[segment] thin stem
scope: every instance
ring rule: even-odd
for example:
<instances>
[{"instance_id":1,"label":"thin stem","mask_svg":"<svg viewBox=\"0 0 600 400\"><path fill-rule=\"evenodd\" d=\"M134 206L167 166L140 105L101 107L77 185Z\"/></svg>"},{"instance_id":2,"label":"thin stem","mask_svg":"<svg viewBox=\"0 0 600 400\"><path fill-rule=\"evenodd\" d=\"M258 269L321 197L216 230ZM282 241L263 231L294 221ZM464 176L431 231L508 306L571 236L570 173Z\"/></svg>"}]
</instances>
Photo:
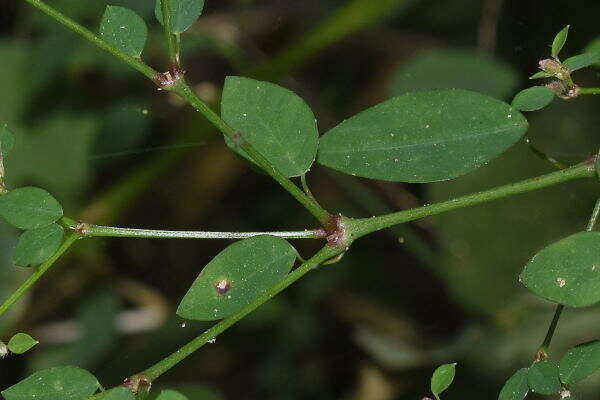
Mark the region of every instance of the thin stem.
<instances>
[{"instance_id":1,"label":"thin stem","mask_svg":"<svg viewBox=\"0 0 600 400\"><path fill-rule=\"evenodd\" d=\"M534 145L529 137L530 136L526 136L525 141L531 151L537 156L541 159L550 163L551 164L556 168L560 170L563 169L567 168L567 166L550 156L540 150Z\"/></svg>"},{"instance_id":2,"label":"thin stem","mask_svg":"<svg viewBox=\"0 0 600 400\"><path fill-rule=\"evenodd\" d=\"M175 231L161 230L139 229L104 226L90 225L85 227L82 233L84 236L95 237L117 237L140 238L173 239L243 239L255 236L264 235L269 235L289 239L316 239L320 238L316 230L292 231L254 232L217 232L195 231Z\"/></svg>"},{"instance_id":3,"label":"thin stem","mask_svg":"<svg viewBox=\"0 0 600 400\"><path fill-rule=\"evenodd\" d=\"M172 32L171 7L171 0L161 0L161 8L163 19L163 27L166 41L168 53L170 61L174 64L179 65L179 57L176 42L176 38Z\"/></svg>"},{"instance_id":4,"label":"thin stem","mask_svg":"<svg viewBox=\"0 0 600 400\"><path fill-rule=\"evenodd\" d=\"M106 42L86 28L75 22L71 19L52 7L39 0L24 0L26 1L63 25L87 39L97 46L123 61L150 79L154 81L156 75L156 71L141 61L125 53L116 47Z\"/></svg>"},{"instance_id":5,"label":"thin stem","mask_svg":"<svg viewBox=\"0 0 600 400\"><path fill-rule=\"evenodd\" d=\"M579 92L577 92L581 95L583 94L586 95L596 95L600 94L600 88L579 88Z\"/></svg>"},{"instance_id":6,"label":"thin stem","mask_svg":"<svg viewBox=\"0 0 600 400\"><path fill-rule=\"evenodd\" d=\"M0 144L0 195L5 194L7 191L5 184L5 173L3 156L1 142Z\"/></svg>"},{"instance_id":7,"label":"thin stem","mask_svg":"<svg viewBox=\"0 0 600 400\"><path fill-rule=\"evenodd\" d=\"M182 79L173 87L172 91L178 94L197 110L201 113L227 137L239 146L262 169L275 180L299 202L322 224L326 224L330 217L329 213L315 202L288 178L284 175L267 159L248 142L243 137L243 133L237 131L230 126L196 95L196 94Z\"/></svg>"},{"instance_id":8,"label":"thin stem","mask_svg":"<svg viewBox=\"0 0 600 400\"><path fill-rule=\"evenodd\" d=\"M66 238L55 254L37 268L21 286L14 292L11 295L0 307L0 315L2 315L20 298L25 294L27 290L39 280L55 263L61 255L67 251L76 240L81 237L76 233L70 233Z\"/></svg>"},{"instance_id":9,"label":"thin stem","mask_svg":"<svg viewBox=\"0 0 600 400\"><path fill-rule=\"evenodd\" d=\"M512 184L502 186L442 202L432 204L421 207L372 218L366 218L353 220L353 237L357 238L379 230L399 224L457 209L539 189L575 179L595 177L595 170L592 164L586 162L569 168Z\"/></svg>"}]
</instances>

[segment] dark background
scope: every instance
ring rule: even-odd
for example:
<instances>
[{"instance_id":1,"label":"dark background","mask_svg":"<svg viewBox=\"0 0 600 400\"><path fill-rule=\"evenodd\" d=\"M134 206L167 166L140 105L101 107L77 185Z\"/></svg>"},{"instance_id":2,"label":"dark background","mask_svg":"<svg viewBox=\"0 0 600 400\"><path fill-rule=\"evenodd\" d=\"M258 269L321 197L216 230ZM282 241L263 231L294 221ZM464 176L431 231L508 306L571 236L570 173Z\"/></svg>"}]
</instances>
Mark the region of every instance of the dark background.
<instances>
[{"instance_id":1,"label":"dark background","mask_svg":"<svg viewBox=\"0 0 600 400\"><path fill-rule=\"evenodd\" d=\"M192 399L418 399L428 394L430 373L441 363L458 361L457 379L445 399L495 399L504 381L517 369L528 365L544 337L554 306L532 295L516 281L523 264L542 246L584 228L599 190L591 181L571 183L421 221L359 240L341 262L318 269L159 379L156 386L205 385ZM66 215L90 222L122 226L186 230L286 230L313 227L315 220L272 181L233 155L214 128L178 99L157 89L140 75L115 61L22 1L4 0L0 5L0 122L8 123L19 141L6 166L10 186L38 185L52 192L65 206ZM518 90L527 87L540 59L549 56L549 45L558 30L572 24L564 56L577 55L598 36L599 1L408 0L361 30L285 63L284 53L347 3L340 0L206 0L204 15L183 37L183 66L201 96L216 106L225 75L240 74L277 82L299 93L314 110L322 133L357 112L399 93L429 87L465 87L509 100ZM166 241L123 239L94 239L79 243L0 323L0 337L5 340L18 330L30 333L42 342L32 352L0 361L0 389L39 369L68 363L90 369L107 388L148 367L202 331L208 324L180 320L173 311L203 266L228 244L224 241ZM315 164L308 177L311 189L326 208L352 216L368 216L437 201L552 171L522 143L482 169L453 181L424 185L378 182L345 176ZM566 163L577 163L600 147L598 99L582 98L566 102L558 99L546 110L528 114L530 139L538 148ZM568 347L599 337L600 313L597 308L565 310L550 354L557 360ZM153 15L153 0L122 0L110 2L137 10L151 29L143 59L159 70L166 65L162 35ZM28 274L10 263L17 232L0 223L0 298L5 299ZM106 1L48 0L51 4L96 32ZM597 374L575 388L579 399L598 399L600 379ZM575 81L585 86L598 86L600 74L592 69L576 73ZM302 255L309 256L320 244L312 241L293 241ZM372 0L352 20L364 19L379 1ZM466 63L471 69L457 69L446 57ZM414 65L424 54L435 60ZM492 74L478 62L496 66Z\"/></svg>"}]
</instances>

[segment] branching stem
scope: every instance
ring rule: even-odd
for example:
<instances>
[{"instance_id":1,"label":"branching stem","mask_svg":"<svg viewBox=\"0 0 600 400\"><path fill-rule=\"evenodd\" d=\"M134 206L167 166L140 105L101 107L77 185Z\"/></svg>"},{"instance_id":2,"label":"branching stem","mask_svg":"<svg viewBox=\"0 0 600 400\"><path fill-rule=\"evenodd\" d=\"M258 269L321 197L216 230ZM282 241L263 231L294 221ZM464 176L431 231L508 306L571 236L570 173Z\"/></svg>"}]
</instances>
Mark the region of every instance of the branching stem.
<instances>
[{"instance_id":1,"label":"branching stem","mask_svg":"<svg viewBox=\"0 0 600 400\"><path fill-rule=\"evenodd\" d=\"M581 95L596 95L600 94L600 88L579 88L579 90L578 94Z\"/></svg>"}]
</instances>

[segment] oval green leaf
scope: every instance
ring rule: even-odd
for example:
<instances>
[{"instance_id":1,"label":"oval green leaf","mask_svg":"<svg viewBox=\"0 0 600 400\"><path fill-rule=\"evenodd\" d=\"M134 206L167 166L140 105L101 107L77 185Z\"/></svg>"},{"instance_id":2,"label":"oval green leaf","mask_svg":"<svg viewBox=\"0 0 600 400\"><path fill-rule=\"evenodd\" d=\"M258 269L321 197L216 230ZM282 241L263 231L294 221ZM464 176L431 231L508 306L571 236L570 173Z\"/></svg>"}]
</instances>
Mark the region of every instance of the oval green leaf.
<instances>
[{"instance_id":1,"label":"oval green leaf","mask_svg":"<svg viewBox=\"0 0 600 400\"><path fill-rule=\"evenodd\" d=\"M80 368L69 366L63 366L40 371L33 374L20 382L1 392L6 400L27 400L31 399L42 400L82 400L95 393L99 389L99 384L96 378L88 372Z\"/></svg>"},{"instance_id":2,"label":"oval green leaf","mask_svg":"<svg viewBox=\"0 0 600 400\"><path fill-rule=\"evenodd\" d=\"M14 146L15 141L15 137L6 124L0 126L0 147L3 157L8 156Z\"/></svg>"},{"instance_id":3,"label":"oval green leaf","mask_svg":"<svg viewBox=\"0 0 600 400\"><path fill-rule=\"evenodd\" d=\"M9 224L21 229L36 229L47 226L53 223L63 216L63 212L62 207L55 198L46 191L42 189L34 187L23 187L11 191L0 197L0 216L4 218Z\"/></svg>"},{"instance_id":4,"label":"oval green leaf","mask_svg":"<svg viewBox=\"0 0 600 400\"><path fill-rule=\"evenodd\" d=\"M29 335L24 333L18 333L12 337L9 341L8 345L8 349L13 353L18 354L22 354L26 352L32 348L39 343L38 341L33 338Z\"/></svg>"},{"instance_id":5,"label":"oval green leaf","mask_svg":"<svg viewBox=\"0 0 600 400\"><path fill-rule=\"evenodd\" d=\"M558 59L559 54L566 42L569 30L570 25L568 25L560 31L555 37L552 44L552 54L551 52L553 58Z\"/></svg>"},{"instance_id":6,"label":"oval green leaf","mask_svg":"<svg viewBox=\"0 0 600 400\"><path fill-rule=\"evenodd\" d=\"M406 63L399 67L394 74L390 92L392 96L399 96L410 92L439 89L461 89L470 90L496 98L501 99L507 98L517 87L519 79L515 70L505 63L499 60L474 51L453 49L435 49L418 54Z\"/></svg>"},{"instance_id":7,"label":"oval green leaf","mask_svg":"<svg viewBox=\"0 0 600 400\"><path fill-rule=\"evenodd\" d=\"M274 84L241 77L230 76L226 78L221 105L222 118L230 125L241 133L243 138L262 154L284 174L288 177L303 175L310 167L315 160L318 143L318 132L315 117L308 105L297 95L289 90ZM248 159L248 155L230 140L226 139L227 145L239 154Z\"/></svg>"},{"instance_id":8,"label":"oval green leaf","mask_svg":"<svg viewBox=\"0 0 600 400\"><path fill-rule=\"evenodd\" d=\"M444 391L449 388L454 379L455 375L455 371L456 363L452 363L450 364L445 364L438 367L434 372L431 378L430 386L432 394L438 399L440 394Z\"/></svg>"},{"instance_id":9,"label":"oval green leaf","mask_svg":"<svg viewBox=\"0 0 600 400\"><path fill-rule=\"evenodd\" d=\"M540 71L536 73L529 77L529 79L540 79L549 78L553 76L553 75L548 73L544 71Z\"/></svg>"},{"instance_id":10,"label":"oval green leaf","mask_svg":"<svg viewBox=\"0 0 600 400\"><path fill-rule=\"evenodd\" d=\"M528 377L528 368L522 368L515 373L512 377L508 379L501 390L499 395L498 400L523 400L526 396L529 390Z\"/></svg>"},{"instance_id":11,"label":"oval green leaf","mask_svg":"<svg viewBox=\"0 0 600 400\"><path fill-rule=\"evenodd\" d=\"M135 400L135 397L130 389L125 387L118 387L107 391L105 396L101 398L104 400Z\"/></svg>"},{"instance_id":12,"label":"oval green leaf","mask_svg":"<svg viewBox=\"0 0 600 400\"><path fill-rule=\"evenodd\" d=\"M521 111L534 111L542 109L551 103L555 96L554 92L549 88L545 86L534 86L520 91L515 97L512 102L513 107Z\"/></svg>"},{"instance_id":13,"label":"oval green leaf","mask_svg":"<svg viewBox=\"0 0 600 400\"><path fill-rule=\"evenodd\" d=\"M144 20L133 11L127 8L118 6L110 6L109 4L106 8L101 21L100 30L100 35L102 39L122 50L129 55L135 57L140 57L144 49L147 37L147 28Z\"/></svg>"},{"instance_id":14,"label":"oval green leaf","mask_svg":"<svg viewBox=\"0 0 600 400\"><path fill-rule=\"evenodd\" d=\"M520 139L527 130L527 122L521 113L505 103L487 96L463 90L443 90L412 93L389 100L365 111L345 121L325 134L320 141L318 163L354 175L383 180L409 182L430 182L454 178L476 169L502 153Z\"/></svg>"},{"instance_id":15,"label":"oval green leaf","mask_svg":"<svg viewBox=\"0 0 600 400\"><path fill-rule=\"evenodd\" d=\"M297 252L288 242L281 238L272 236L261 235L233 243L211 260L202 271L189 290L178 307L177 314L186 319L201 320L216 320L224 318L235 313L283 279L291 269L297 256Z\"/></svg>"},{"instance_id":16,"label":"oval green leaf","mask_svg":"<svg viewBox=\"0 0 600 400\"><path fill-rule=\"evenodd\" d=\"M559 393L561 389L561 384L559 378L558 366L552 362L547 360L545 361L536 362L528 369L528 385L532 392L548 395Z\"/></svg>"},{"instance_id":17,"label":"oval green leaf","mask_svg":"<svg viewBox=\"0 0 600 400\"><path fill-rule=\"evenodd\" d=\"M192 25L195 23L202 13L204 5L204 0L170 0L171 12L171 17L172 33L179 34L187 30ZM163 21L161 0L156 0L155 9L155 16L162 26Z\"/></svg>"},{"instance_id":18,"label":"oval green leaf","mask_svg":"<svg viewBox=\"0 0 600 400\"><path fill-rule=\"evenodd\" d=\"M535 255L525 267L520 276L520 281L530 290L539 296L558 303L573 307L584 307L592 305L600 301L600 232L581 232L563 239L545 248Z\"/></svg>"},{"instance_id":19,"label":"oval green leaf","mask_svg":"<svg viewBox=\"0 0 600 400\"><path fill-rule=\"evenodd\" d=\"M592 65L600 62L600 51L596 51L594 52L589 52L574 56L567 59L562 64L571 71L575 71Z\"/></svg>"},{"instance_id":20,"label":"oval green leaf","mask_svg":"<svg viewBox=\"0 0 600 400\"><path fill-rule=\"evenodd\" d=\"M56 223L50 225L42 228L25 231L20 237L15 250L14 257L14 264L21 267L34 266L42 263L56 253L62 242L64 234L64 229Z\"/></svg>"},{"instance_id":21,"label":"oval green leaf","mask_svg":"<svg viewBox=\"0 0 600 400\"><path fill-rule=\"evenodd\" d=\"M559 366L560 379L564 383L569 385L580 381L588 377L600 369L600 341L597 340L579 345L567 351L560 361Z\"/></svg>"},{"instance_id":22,"label":"oval green leaf","mask_svg":"<svg viewBox=\"0 0 600 400\"><path fill-rule=\"evenodd\" d=\"M173 390L163 390L159 395L156 400L188 400L188 398L182 394Z\"/></svg>"}]
</instances>

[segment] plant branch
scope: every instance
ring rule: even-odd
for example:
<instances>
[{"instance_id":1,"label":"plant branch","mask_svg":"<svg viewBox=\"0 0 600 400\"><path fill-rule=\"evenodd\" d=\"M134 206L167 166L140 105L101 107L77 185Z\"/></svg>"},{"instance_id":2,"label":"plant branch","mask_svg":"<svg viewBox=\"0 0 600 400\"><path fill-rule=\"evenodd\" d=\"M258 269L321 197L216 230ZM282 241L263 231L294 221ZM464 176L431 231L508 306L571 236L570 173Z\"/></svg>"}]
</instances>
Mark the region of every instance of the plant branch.
<instances>
[{"instance_id":1,"label":"plant branch","mask_svg":"<svg viewBox=\"0 0 600 400\"><path fill-rule=\"evenodd\" d=\"M242 239L262 235L269 235L289 239L316 239L323 238L322 234L319 234L319 230L287 231L261 232L217 232L195 231L175 231L161 230L139 229L92 225L86 225L81 232L82 236L93 237L117 237L140 238L173 239Z\"/></svg>"},{"instance_id":2,"label":"plant branch","mask_svg":"<svg viewBox=\"0 0 600 400\"><path fill-rule=\"evenodd\" d=\"M27 290L39 280L71 246L74 242L80 238L79 234L73 232L67 235L67 236L62 244L55 254L37 268L21 286L14 292L11 295L0 307L0 315L2 315L19 299L25 294Z\"/></svg>"},{"instance_id":3,"label":"plant branch","mask_svg":"<svg viewBox=\"0 0 600 400\"><path fill-rule=\"evenodd\" d=\"M161 8L163 19L163 26L167 47L169 58L172 63L179 66L179 57L176 40L178 40L173 33L172 29L171 10L171 0L161 0Z\"/></svg>"},{"instance_id":4,"label":"plant branch","mask_svg":"<svg viewBox=\"0 0 600 400\"><path fill-rule=\"evenodd\" d=\"M420 207L372 218L356 219L352 221L352 234L354 239L385 228L422 218L439 214L453 210L478 204L551 186L575 179L595 177L594 159L592 162L587 162L555 172L526 180L449 200Z\"/></svg>"},{"instance_id":5,"label":"plant branch","mask_svg":"<svg viewBox=\"0 0 600 400\"><path fill-rule=\"evenodd\" d=\"M578 94L581 95L596 95L600 94L600 88L579 88L579 90Z\"/></svg>"}]
</instances>

